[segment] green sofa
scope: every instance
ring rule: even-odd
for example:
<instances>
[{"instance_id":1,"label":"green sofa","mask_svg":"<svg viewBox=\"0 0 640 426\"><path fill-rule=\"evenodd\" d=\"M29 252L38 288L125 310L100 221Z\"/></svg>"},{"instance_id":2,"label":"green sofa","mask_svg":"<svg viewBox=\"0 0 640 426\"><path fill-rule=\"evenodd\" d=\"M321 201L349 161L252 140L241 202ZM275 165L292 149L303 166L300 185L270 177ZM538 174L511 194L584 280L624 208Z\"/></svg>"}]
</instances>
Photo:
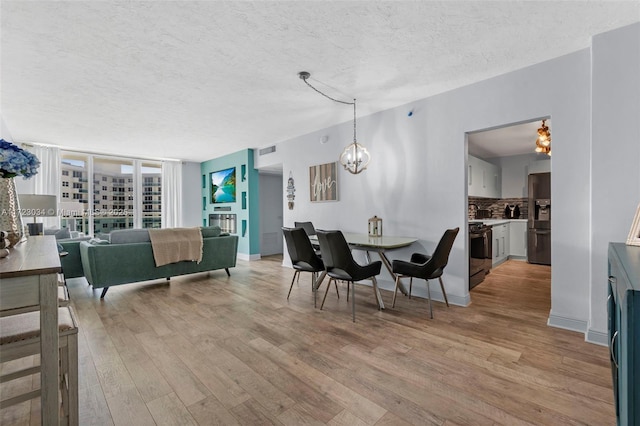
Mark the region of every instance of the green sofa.
<instances>
[{"instance_id":1,"label":"green sofa","mask_svg":"<svg viewBox=\"0 0 640 426\"><path fill-rule=\"evenodd\" d=\"M61 245L65 254L60 260L65 279L70 278L75 278L84 276L80 254L79 245L81 241L89 241L89 236L82 239L78 239L58 240L57 243Z\"/></svg>"},{"instance_id":2,"label":"green sofa","mask_svg":"<svg viewBox=\"0 0 640 426\"><path fill-rule=\"evenodd\" d=\"M225 235L213 236L216 232L203 227L203 257L200 263L193 261L184 261L156 267L152 249L146 230L134 230L112 231L111 236L111 243L106 242L84 241L80 242L78 246L84 275L90 285L94 288L103 288L101 299L105 296L107 291L110 286L157 279L220 269L224 269L230 275L229 268L236 265L238 235ZM126 236L115 241L116 236Z\"/></svg>"}]
</instances>

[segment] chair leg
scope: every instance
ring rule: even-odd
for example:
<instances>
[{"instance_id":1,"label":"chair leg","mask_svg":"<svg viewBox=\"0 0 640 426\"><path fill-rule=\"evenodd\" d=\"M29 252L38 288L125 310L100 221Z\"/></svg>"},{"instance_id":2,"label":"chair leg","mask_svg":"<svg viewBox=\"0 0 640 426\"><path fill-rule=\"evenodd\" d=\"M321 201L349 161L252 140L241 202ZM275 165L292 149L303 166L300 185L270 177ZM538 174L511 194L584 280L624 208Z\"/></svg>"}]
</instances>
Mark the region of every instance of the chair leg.
<instances>
[{"instance_id":1,"label":"chair leg","mask_svg":"<svg viewBox=\"0 0 640 426\"><path fill-rule=\"evenodd\" d=\"M449 305L445 289L444 288L443 282L440 276L439 279L439 280L441 288L447 307L449 307Z\"/></svg>"},{"instance_id":2,"label":"chair leg","mask_svg":"<svg viewBox=\"0 0 640 426\"><path fill-rule=\"evenodd\" d=\"M411 299L412 285L412 283L413 277L410 277L409 295L409 299Z\"/></svg>"},{"instance_id":3,"label":"chair leg","mask_svg":"<svg viewBox=\"0 0 640 426\"><path fill-rule=\"evenodd\" d=\"M338 300L339 298L339 292L337 284L337 280L334 280L334 285L336 290L337 296ZM347 301L348 299L348 292L347 294Z\"/></svg>"},{"instance_id":4,"label":"chair leg","mask_svg":"<svg viewBox=\"0 0 640 426\"><path fill-rule=\"evenodd\" d=\"M428 295L429 304L430 314L430 318L433 319L433 315L432 302L430 293L430 289L429 280L425 280L427 285Z\"/></svg>"},{"instance_id":5,"label":"chair leg","mask_svg":"<svg viewBox=\"0 0 640 426\"><path fill-rule=\"evenodd\" d=\"M347 304L349 301L349 296L350 286L351 282L347 281Z\"/></svg>"},{"instance_id":6,"label":"chair leg","mask_svg":"<svg viewBox=\"0 0 640 426\"><path fill-rule=\"evenodd\" d=\"M329 290L331 286L331 282L334 281L336 281L332 278L331 277L328 283L327 288L324 295L321 305L320 310L322 310Z\"/></svg>"},{"instance_id":7,"label":"chair leg","mask_svg":"<svg viewBox=\"0 0 640 426\"><path fill-rule=\"evenodd\" d=\"M400 275L397 275L396 277L394 294L392 304L392 308L396 307L395 306L395 303L398 290L400 281Z\"/></svg>"},{"instance_id":8,"label":"chair leg","mask_svg":"<svg viewBox=\"0 0 640 426\"><path fill-rule=\"evenodd\" d=\"M356 316L355 311L356 307L355 306L355 283L352 282L351 285L351 289L352 293L351 297L352 305L352 314L353 322L355 323Z\"/></svg>"},{"instance_id":9,"label":"chair leg","mask_svg":"<svg viewBox=\"0 0 640 426\"><path fill-rule=\"evenodd\" d=\"M292 290L292 288L297 276L299 276L299 271L296 270L294 273L294 274L290 287L287 297L287 301L289 298L290 294Z\"/></svg>"}]
</instances>

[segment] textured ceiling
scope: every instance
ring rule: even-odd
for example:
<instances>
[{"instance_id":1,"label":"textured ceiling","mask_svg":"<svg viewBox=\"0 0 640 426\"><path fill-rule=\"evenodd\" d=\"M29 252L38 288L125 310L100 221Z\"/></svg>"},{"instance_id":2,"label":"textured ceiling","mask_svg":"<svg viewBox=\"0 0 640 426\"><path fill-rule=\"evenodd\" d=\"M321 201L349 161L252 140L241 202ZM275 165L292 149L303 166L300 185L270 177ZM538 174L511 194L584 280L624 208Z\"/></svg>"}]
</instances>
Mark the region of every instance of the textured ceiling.
<instances>
[{"instance_id":1,"label":"textured ceiling","mask_svg":"<svg viewBox=\"0 0 640 426\"><path fill-rule=\"evenodd\" d=\"M351 112L313 93L297 76L297 71L308 70L313 84L337 97L357 98L359 115L370 114L588 47L591 35L640 21L640 1L625 2L407 1L392 2L365 1L254 1L250 2L186 1L1 1L0 6L1 31L0 112L15 142L36 142L108 153L202 161L247 148L258 148L349 120Z\"/></svg>"}]
</instances>

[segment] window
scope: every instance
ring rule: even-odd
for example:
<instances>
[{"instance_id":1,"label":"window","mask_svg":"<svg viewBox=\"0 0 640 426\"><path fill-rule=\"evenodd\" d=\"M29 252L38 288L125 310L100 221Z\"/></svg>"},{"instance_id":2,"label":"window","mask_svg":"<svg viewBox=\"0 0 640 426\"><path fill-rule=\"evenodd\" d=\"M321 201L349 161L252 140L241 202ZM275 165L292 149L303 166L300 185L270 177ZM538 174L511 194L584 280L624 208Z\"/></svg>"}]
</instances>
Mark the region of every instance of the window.
<instances>
[{"instance_id":1,"label":"window","mask_svg":"<svg viewBox=\"0 0 640 426\"><path fill-rule=\"evenodd\" d=\"M69 182L67 181L63 181L62 184L63 187L69 187Z\"/></svg>"},{"instance_id":2,"label":"window","mask_svg":"<svg viewBox=\"0 0 640 426\"><path fill-rule=\"evenodd\" d=\"M78 221L76 228L90 235L94 230L107 233L114 229L125 229L140 226L145 228L161 226L160 182L162 178L161 162L146 160L142 161L119 157L112 157L63 151L61 173L63 177L72 174L76 179L70 184L62 182L61 187L73 187L74 191L63 193L62 198L72 198L77 201L94 206L97 210L91 215L72 219Z\"/></svg>"}]
</instances>

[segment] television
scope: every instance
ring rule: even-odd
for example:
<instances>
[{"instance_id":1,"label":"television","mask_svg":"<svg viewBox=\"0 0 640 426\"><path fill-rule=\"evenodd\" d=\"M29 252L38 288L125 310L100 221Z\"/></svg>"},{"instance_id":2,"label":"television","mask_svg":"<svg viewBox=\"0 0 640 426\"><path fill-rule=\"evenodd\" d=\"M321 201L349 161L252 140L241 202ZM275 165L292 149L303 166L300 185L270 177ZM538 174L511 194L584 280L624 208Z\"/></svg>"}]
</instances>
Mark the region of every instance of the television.
<instances>
[{"instance_id":1,"label":"television","mask_svg":"<svg viewBox=\"0 0 640 426\"><path fill-rule=\"evenodd\" d=\"M210 173L211 190L210 191L211 203L230 203L236 201L236 168L233 167Z\"/></svg>"}]
</instances>

